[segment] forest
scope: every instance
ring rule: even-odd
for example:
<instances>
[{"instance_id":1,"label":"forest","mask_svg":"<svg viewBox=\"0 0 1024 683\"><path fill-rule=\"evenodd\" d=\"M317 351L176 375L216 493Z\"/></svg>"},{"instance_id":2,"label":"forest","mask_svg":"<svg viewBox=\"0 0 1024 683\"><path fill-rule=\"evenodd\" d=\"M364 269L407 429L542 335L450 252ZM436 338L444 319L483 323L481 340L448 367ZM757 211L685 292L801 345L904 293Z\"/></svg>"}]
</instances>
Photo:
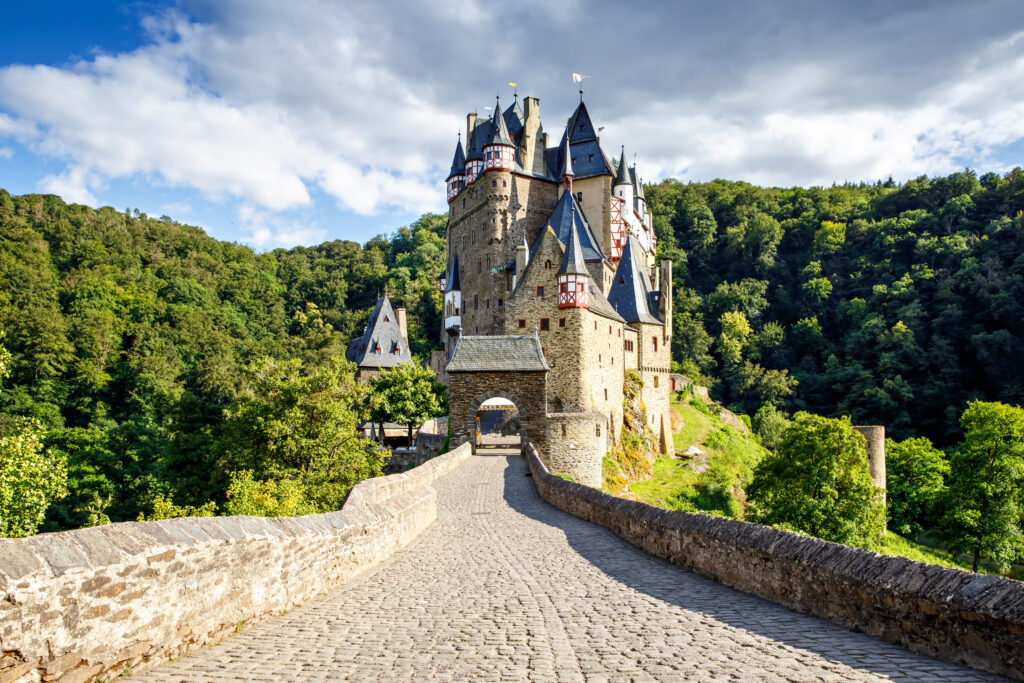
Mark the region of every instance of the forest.
<instances>
[{"instance_id":1,"label":"forest","mask_svg":"<svg viewBox=\"0 0 1024 683\"><path fill-rule=\"evenodd\" d=\"M66 470L66 483L54 487L39 532L123 520L220 511L298 513L331 508L358 479L379 474L385 455L374 444L351 438L367 389L352 382L352 368L341 360L349 340L360 333L376 298L385 291L408 310L411 350L422 359L435 347L441 303L436 279L443 268L446 215L427 214L411 225L360 244L346 240L263 253L208 237L202 229L132 211L70 205L51 195L12 196L0 189L0 343L10 354L0 353L0 447L23 458L21 473ZM961 417L971 400L1020 405L1024 391L1024 170L1005 174L962 172L939 178L818 188L767 188L723 180L685 184L671 179L646 187L662 257L674 260L673 366L711 388L714 399L740 413L754 415L755 432L766 435L796 412L884 425L897 441L922 436L941 448L963 440ZM0 475L0 507L18 498Z\"/></svg>"},{"instance_id":2,"label":"forest","mask_svg":"<svg viewBox=\"0 0 1024 683\"><path fill-rule=\"evenodd\" d=\"M364 244L342 241L259 254L244 246L211 239L203 230L134 211L66 204L55 196L30 195L14 197L0 189L0 343L10 352L0 393L0 439L32 465L30 442L37 434L52 461L67 466L66 495L51 504L38 531L188 513L210 514L214 505L252 512L253 500L270 501L261 508L296 513L336 506L357 480L380 473L383 454L353 437L362 388L355 385L343 355L350 339L361 333L376 298L386 291L409 310L410 343L414 354L429 355L441 305L436 277L443 268L445 215L427 215L387 237L377 237ZM16 475L0 467L0 506L19 499ZM329 438L347 446L340 451L320 453L314 463L304 459ZM294 480L304 483L305 495L288 486ZM333 468L328 460L341 458L346 466ZM24 431L26 419L37 429Z\"/></svg>"}]
</instances>

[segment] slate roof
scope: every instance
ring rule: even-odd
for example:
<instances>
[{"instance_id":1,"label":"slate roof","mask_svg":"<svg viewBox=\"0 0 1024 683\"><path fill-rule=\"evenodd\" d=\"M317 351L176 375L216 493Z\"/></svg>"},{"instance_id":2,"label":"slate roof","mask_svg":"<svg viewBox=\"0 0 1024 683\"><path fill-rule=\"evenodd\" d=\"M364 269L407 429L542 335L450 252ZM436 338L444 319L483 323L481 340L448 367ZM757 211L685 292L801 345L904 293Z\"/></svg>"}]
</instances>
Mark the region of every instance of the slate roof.
<instances>
[{"instance_id":1,"label":"slate roof","mask_svg":"<svg viewBox=\"0 0 1024 683\"><path fill-rule=\"evenodd\" d=\"M573 219L570 229L570 233L561 264L556 274L580 274L589 275L583 256L577 223Z\"/></svg>"},{"instance_id":2,"label":"slate roof","mask_svg":"<svg viewBox=\"0 0 1024 683\"><path fill-rule=\"evenodd\" d=\"M486 118L481 119L477 119L473 129L469 133L466 156L467 160L483 160L483 147L486 143L487 137L490 131L490 121Z\"/></svg>"},{"instance_id":3,"label":"slate roof","mask_svg":"<svg viewBox=\"0 0 1024 683\"><path fill-rule=\"evenodd\" d=\"M513 336L508 334L499 336L462 336L458 339L452 359L446 368L447 372L528 371L549 371L538 337L534 335Z\"/></svg>"},{"instance_id":4,"label":"slate roof","mask_svg":"<svg viewBox=\"0 0 1024 683\"><path fill-rule=\"evenodd\" d=\"M397 321L397 317L391 305L389 298L385 296L378 300L362 336L352 340L346 352L346 359L355 363L361 368L388 368L413 361L408 346L403 338ZM377 348L380 352L376 353Z\"/></svg>"},{"instance_id":5,"label":"slate roof","mask_svg":"<svg viewBox=\"0 0 1024 683\"><path fill-rule=\"evenodd\" d=\"M459 271L458 257L456 252L453 258L450 270L448 274L447 283L445 291L446 292L461 290L461 285Z\"/></svg>"},{"instance_id":6,"label":"slate roof","mask_svg":"<svg viewBox=\"0 0 1024 683\"><path fill-rule=\"evenodd\" d=\"M465 156L461 142L461 134L460 134L448 179L457 175L465 175Z\"/></svg>"},{"instance_id":7,"label":"slate roof","mask_svg":"<svg viewBox=\"0 0 1024 683\"><path fill-rule=\"evenodd\" d=\"M632 185L632 178L630 173L629 173L623 145L621 156L613 186L624 185Z\"/></svg>"},{"instance_id":8,"label":"slate roof","mask_svg":"<svg viewBox=\"0 0 1024 683\"><path fill-rule=\"evenodd\" d=\"M608 302L626 322L637 322L653 324L663 324L656 314L657 310L656 297L653 309L651 293L648 287L647 275L642 271L637 255L643 252L635 236L629 235L607 296Z\"/></svg>"},{"instance_id":9,"label":"slate roof","mask_svg":"<svg viewBox=\"0 0 1024 683\"><path fill-rule=\"evenodd\" d=\"M500 101L496 99L496 104L494 112L491 118L491 128L488 145L503 145L514 146L509 133L505 118L500 108Z\"/></svg>"},{"instance_id":10,"label":"slate roof","mask_svg":"<svg viewBox=\"0 0 1024 683\"><path fill-rule=\"evenodd\" d=\"M584 261L603 261L605 258L600 248L599 243L574 196L568 192L563 192L545 225L553 229L559 241L564 245L569 245L571 227L574 220L580 227L579 234L583 257ZM543 229L530 250L531 258L539 245L544 233Z\"/></svg>"},{"instance_id":11,"label":"slate roof","mask_svg":"<svg viewBox=\"0 0 1024 683\"><path fill-rule=\"evenodd\" d=\"M508 107L504 112L504 116L508 131L514 142L518 144L521 141L522 133L525 123L525 114L521 106L516 98L513 104Z\"/></svg>"}]
</instances>

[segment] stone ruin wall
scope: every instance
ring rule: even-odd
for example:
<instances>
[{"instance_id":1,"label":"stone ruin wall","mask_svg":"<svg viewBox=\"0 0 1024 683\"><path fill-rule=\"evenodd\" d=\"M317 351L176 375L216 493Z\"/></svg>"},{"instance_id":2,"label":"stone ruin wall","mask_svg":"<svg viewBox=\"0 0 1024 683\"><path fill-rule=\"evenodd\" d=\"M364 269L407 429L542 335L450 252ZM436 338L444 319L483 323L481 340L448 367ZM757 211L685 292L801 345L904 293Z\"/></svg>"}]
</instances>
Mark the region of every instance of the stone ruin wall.
<instances>
[{"instance_id":1,"label":"stone ruin wall","mask_svg":"<svg viewBox=\"0 0 1024 683\"><path fill-rule=\"evenodd\" d=\"M468 444L406 473L366 480L354 486L341 511L295 518L219 517L121 523L19 539L0 540L0 681L33 680L92 681L120 676L127 669L140 672L231 634L237 628L283 612L329 590L372 567L415 538L436 518L436 496L432 483L465 461L472 452Z\"/></svg>"},{"instance_id":2,"label":"stone ruin wall","mask_svg":"<svg viewBox=\"0 0 1024 683\"><path fill-rule=\"evenodd\" d=\"M527 459L540 496L560 510L607 528L629 542L651 554L726 585L892 642L924 655L1024 680L1024 583L1001 577L979 574L887 556L755 524L711 516L670 511L605 494L599 490L553 476L538 457L535 447L527 446Z\"/></svg>"}]
</instances>

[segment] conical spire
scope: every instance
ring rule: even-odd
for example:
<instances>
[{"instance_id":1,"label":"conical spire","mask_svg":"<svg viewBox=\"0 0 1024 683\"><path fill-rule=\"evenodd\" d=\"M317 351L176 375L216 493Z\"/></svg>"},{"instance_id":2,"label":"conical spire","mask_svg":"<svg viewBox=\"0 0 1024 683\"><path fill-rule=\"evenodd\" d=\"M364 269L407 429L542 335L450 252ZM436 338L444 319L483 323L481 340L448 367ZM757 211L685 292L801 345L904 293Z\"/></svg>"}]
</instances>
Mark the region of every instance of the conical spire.
<instances>
[{"instance_id":1,"label":"conical spire","mask_svg":"<svg viewBox=\"0 0 1024 683\"><path fill-rule=\"evenodd\" d=\"M561 169L561 177L564 178L568 177L570 178L574 176L572 165L570 145L568 136L566 136L563 152L563 161Z\"/></svg>"},{"instance_id":2,"label":"conical spire","mask_svg":"<svg viewBox=\"0 0 1024 683\"><path fill-rule=\"evenodd\" d=\"M508 131L506 123L500 107L500 99L496 97L496 103L494 111L492 115L492 124L493 134L489 144L492 145L503 145L514 146Z\"/></svg>"},{"instance_id":3,"label":"conical spire","mask_svg":"<svg viewBox=\"0 0 1024 683\"><path fill-rule=\"evenodd\" d=\"M612 186L627 185L631 185L632 182L627 164L623 146L615 180Z\"/></svg>"},{"instance_id":4,"label":"conical spire","mask_svg":"<svg viewBox=\"0 0 1024 683\"><path fill-rule=\"evenodd\" d=\"M461 134L460 132L450 172L449 178L459 175L465 175L465 163L466 159L461 141Z\"/></svg>"},{"instance_id":5,"label":"conical spire","mask_svg":"<svg viewBox=\"0 0 1024 683\"><path fill-rule=\"evenodd\" d=\"M462 290L461 289L459 270L458 257L456 253L453 257L451 268L447 282L446 292Z\"/></svg>"},{"instance_id":6,"label":"conical spire","mask_svg":"<svg viewBox=\"0 0 1024 683\"><path fill-rule=\"evenodd\" d=\"M588 271L583 256L583 251L578 232L578 226L573 215L567 247L561 264L556 274L558 275L569 274L575 274L588 275Z\"/></svg>"}]
</instances>

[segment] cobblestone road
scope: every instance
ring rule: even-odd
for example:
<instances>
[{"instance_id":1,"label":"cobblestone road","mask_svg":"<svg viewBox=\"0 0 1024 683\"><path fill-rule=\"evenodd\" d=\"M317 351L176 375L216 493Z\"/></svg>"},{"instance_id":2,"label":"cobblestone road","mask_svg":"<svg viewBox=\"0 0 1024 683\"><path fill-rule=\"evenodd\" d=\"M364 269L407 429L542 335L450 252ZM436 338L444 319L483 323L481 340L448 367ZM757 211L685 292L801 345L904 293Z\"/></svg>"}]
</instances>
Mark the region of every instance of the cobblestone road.
<instances>
[{"instance_id":1,"label":"cobblestone road","mask_svg":"<svg viewBox=\"0 0 1024 683\"><path fill-rule=\"evenodd\" d=\"M414 543L368 574L315 601L134 680L157 682L249 680L273 681L388 680L580 681L631 680L990 680L980 672L948 665L725 587L646 555L606 530L557 511L538 497L521 456L475 456L438 484L439 518Z\"/></svg>"}]
</instances>

